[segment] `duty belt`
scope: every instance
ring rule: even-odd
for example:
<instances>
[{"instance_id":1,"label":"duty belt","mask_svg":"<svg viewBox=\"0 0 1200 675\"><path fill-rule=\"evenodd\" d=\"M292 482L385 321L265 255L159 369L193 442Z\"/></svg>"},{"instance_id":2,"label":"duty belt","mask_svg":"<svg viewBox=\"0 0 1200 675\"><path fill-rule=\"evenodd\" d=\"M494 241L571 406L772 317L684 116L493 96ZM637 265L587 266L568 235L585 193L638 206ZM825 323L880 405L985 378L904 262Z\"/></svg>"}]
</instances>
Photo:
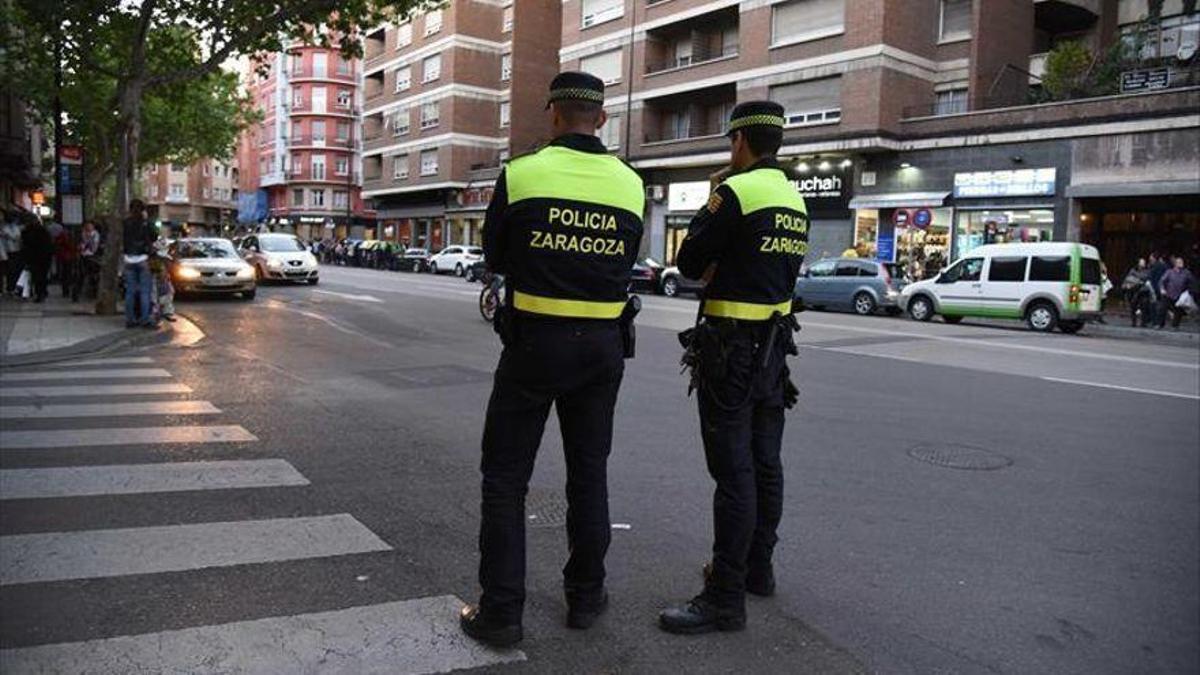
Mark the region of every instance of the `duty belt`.
<instances>
[{"instance_id":1,"label":"duty belt","mask_svg":"<svg viewBox=\"0 0 1200 675\"><path fill-rule=\"evenodd\" d=\"M770 319L774 314L789 315L792 310L792 301L788 300L773 304L755 303L715 299L705 299L703 306L703 314L710 317L735 319L751 321L764 321Z\"/></svg>"},{"instance_id":2,"label":"duty belt","mask_svg":"<svg viewBox=\"0 0 1200 675\"><path fill-rule=\"evenodd\" d=\"M520 311L544 315L572 318L599 319L616 319L620 317L626 305L626 301L592 301L544 297L516 291L513 297L513 306Z\"/></svg>"}]
</instances>

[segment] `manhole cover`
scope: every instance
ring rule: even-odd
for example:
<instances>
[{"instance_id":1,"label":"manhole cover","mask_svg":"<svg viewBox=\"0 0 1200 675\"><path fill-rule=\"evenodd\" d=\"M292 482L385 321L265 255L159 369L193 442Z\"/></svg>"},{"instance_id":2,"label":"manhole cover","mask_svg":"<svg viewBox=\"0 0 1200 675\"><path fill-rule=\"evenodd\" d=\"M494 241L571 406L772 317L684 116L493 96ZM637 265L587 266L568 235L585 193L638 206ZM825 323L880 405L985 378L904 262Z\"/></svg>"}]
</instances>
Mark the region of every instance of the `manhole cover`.
<instances>
[{"instance_id":1,"label":"manhole cover","mask_svg":"<svg viewBox=\"0 0 1200 675\"><path fill-rule=\"evenodd\" d=\"M532 528L551 528L565 525L567 505L564 497L560 492L536 490L530 489L526 499L526 526Z\"/></svg>"},{"instance_id":2,"label":"manhole cover","mask_svg":"<svg viewBox=\"0 0 1200 675\"><path fill-rule=\"evenodd\" d=\"M906 453L912 458L945 468L968 470L994 470L1004 468L1012 464L1013 460L1003 455L980 448L962 444L928 443L914 446Z\"/></svg>"}]
</instances>

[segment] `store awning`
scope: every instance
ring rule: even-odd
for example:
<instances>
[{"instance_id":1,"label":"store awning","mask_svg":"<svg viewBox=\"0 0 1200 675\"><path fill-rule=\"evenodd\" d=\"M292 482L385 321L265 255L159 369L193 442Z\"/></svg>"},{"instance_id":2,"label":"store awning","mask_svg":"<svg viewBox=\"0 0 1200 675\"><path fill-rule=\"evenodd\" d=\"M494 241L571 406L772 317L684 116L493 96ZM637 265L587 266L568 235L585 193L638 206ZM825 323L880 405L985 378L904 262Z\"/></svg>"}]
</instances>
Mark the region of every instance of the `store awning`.
<instances>
[{"instance_id":1,"label":"store awning","mask_svg":"<svg viewBox=\"0 0 1200 675\"><path fill-rule=\"evenodd\" d=\"M1200 180L1185 180L1181 181L1159 181L1125 182L1083 184L1074 184L1067 187L1066 196L1074 198L1117 197L1146 197L1176 195L1191 195L1200 194Z\"/></svg>"},{"instance_id":2,"label":"store awning","mask_svg":"<svg viewBox=\"0 0 1200 675\"><path fill-rule=\"evenodd\" d=\"M910 192L906 193L886 193L854 196L849 203L849 209L867 209L917 207L938 207L944 205L945 199L949 196L950 192Z\"/></svg>"}]
</instances>

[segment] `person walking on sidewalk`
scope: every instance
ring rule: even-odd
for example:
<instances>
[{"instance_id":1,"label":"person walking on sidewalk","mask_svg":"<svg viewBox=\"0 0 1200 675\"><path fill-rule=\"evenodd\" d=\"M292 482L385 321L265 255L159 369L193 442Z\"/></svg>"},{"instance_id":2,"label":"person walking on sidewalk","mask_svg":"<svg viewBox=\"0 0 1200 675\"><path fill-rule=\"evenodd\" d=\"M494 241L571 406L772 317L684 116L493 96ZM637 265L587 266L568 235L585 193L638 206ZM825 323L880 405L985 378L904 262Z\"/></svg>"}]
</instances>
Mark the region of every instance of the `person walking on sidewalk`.
<instances>
[{"instance_id":1,"label":"person walking on sidewalk","mask_svg":"<svg viewBox=\"0 0 1200 675\"><path fill-rule=\"evenodd\" d=\"M1122 283L1121 290L1130 314L1132 327L1138 327L1139 323L1143 326L1149 326L1153 293L1148 288L1148 281L1149 269L1145 258L1139 258L1137 262L1127 273Z\"/></svg>"},{"instance_id":2,"label":"person walking on sidewalk","mask_svg":"<svg viewBox=\"0 0 1200 675\"><path fill-rule=\"evenodd\" d=\"M1162 277L1170 269L1170 265L1162 254L1157 252L1150 253L1150 259L1147 279L1154 295L1150 307L1151 311L1150 322L1157 326L1166 320L1162 309L1161 294L1160 288Z\"/></svg>"},{"instance_id":3,"label":"person walking on sidewalk","mask_svg":"<svg viewBox=\"0 0 1200 675\"><path fill-rule=\"evenodd\" d=\"M52 231L54 250L54 258L63 299L70 297L74 284L74 279L77 274L76 263L76 246L72 239L71 233L64 227L59 225L55 235Z\"/></svg>"},{"instance_id":4,"label":"person walking on sidewalk","mask_svg":"<svg viewBox=\"0 0 1200 675\"><path fill-rule=\"evenodd\" d=\"M1181 256L1175 256L1174 261L1174 267L1164 274L1160 283L1161 311L1158 326L1159 330L1165 327L1167 313L1172 314L1172 327L1177 330L1180 326L1185 310L1178 305L1181 296L1186 292L1192 293L1195 280L1190 270L1186 268L1185 259Z\"/></svg>"},{"instance_id":5,"label":"person walking on sidewalk","mask_svg":"<svg viewBox=\"0 0 1200 675\"><path fill-rule=\"evenodd\" d=\"M48 277L54 252L54 246L49 232L37 217L28 214L25 218L26 223L22 231L22 249L31 275L33 290L33 299L35 303L41 303L45 301L48 295Z\"/></svg>"},{"instance_id":6,"label":"person walking on sidewalk","mask_svg":"<svg viewBox=\"0 0 1200 675\"><path fill-rule=\"evenodd\" d=\"M100 234L92 221L86 221L83 226L78 247L78 272L72 295L72 301L78 301L81 295L90 298L94 298L98 284L100 265L99 253L101 240Z\"/></svg>"},{"instance_id":7,"label":"person walking on sidewalk","mask_svg":"<svg viewBox=\"0 0 1200 675\"><path fill-rule=\"evenodd\" d=\"M6 274L0 281L3 286L2 290L6 293L15 292L17 283L24 268L20 220L17 211L7 211L5 215L5 221L0 229L0 237L3 241L5 252L7 257Z\"/></svg>"},{"instance_id":8,"label":"person walking on sidewalk","mask_svg":"<svg viewBox=\"0 0 1200 675\"><path fill-rule=\"evenodd\" d=\"M125 316L127 329L138 326L152 328L156 326L151 319L151 299L152 283L148 261L156 235L153 227L146 220L144 203L138 199L130 201L128 217L123 221L123 256L124 265L123 274L125 286Z\"/></svg>"}]
</instances>

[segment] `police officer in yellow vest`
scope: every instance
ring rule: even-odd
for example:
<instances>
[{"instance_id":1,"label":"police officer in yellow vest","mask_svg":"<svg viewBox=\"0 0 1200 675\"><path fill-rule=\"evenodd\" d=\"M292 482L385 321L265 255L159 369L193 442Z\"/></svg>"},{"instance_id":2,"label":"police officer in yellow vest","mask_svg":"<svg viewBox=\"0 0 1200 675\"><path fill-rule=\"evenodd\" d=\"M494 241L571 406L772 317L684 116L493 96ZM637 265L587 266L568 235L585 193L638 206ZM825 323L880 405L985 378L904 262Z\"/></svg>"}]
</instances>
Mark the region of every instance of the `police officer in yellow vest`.
<instances>
[{"instance_id":1,"label":"police officer in yellow vest","mask_svg":"<svg viewBox=\"0 0 1200 675\"><path fill-rule=\"evenodd\" d=\"M691 278L711 277L703 293L699 325L680 336L688 348L684 362L692 368L693 386L697 389L701 431L708 469L716 484L713 502L714 540L712 562L705 566L705 589L689 603L660 613L660 628L673 633L697 633L745 628L745 592L766 596L774 593L772 558L782 507L782 471L780 456L785 408L794 404L796 394L785 362L787 353L796 353L792 333L798 329L792 314L793 287L807 248L808 218L804 201L775 157L782 141L783 108L774 102L742 102L732 112L728 135L731 142L731 174L711 194L708 203L693 219L676 258L682 273Z\"/></svg>"},{"instance_id":2,"label":"police officer in yellow vest","mask_svg":"<svg viewBox=\"0 0 1200 675\"><path fill-rule=\"evenodd\" d=\"M605 123L603 82L590 74L565 71L552 80L548 108L552 110L554 140L544 148L512 160L498 178L483 230L485 258L492 271L505 275L507 299L495 322L504 345L494 379L482 440L482 510L479 580L483 591L478 604L464 608L460 622L465 634L493 645L510 645L522 639L522 614L525 597L525 495L551 404L555 406L562 432L567 471L567 527L569 559L563 571L569 627L588 629L607 605L604 558L611 538L606 472L612 437L614 409L631 337L634 300L626 294L643 230L644 193L642 179L618 158L610 155L595 133Z\"/></svg>"}]
</instances>

